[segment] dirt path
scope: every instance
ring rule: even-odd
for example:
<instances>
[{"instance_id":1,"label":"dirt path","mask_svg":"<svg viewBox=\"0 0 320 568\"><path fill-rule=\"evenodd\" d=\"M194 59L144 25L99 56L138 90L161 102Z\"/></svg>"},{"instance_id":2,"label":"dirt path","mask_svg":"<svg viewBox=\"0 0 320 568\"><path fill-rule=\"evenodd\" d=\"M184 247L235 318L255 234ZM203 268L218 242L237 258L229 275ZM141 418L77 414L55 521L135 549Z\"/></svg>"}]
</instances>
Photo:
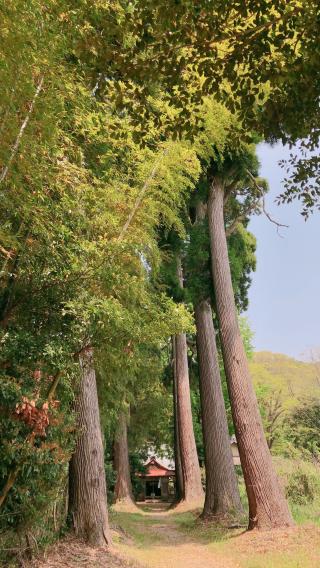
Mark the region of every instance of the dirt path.
<instances>
[{"instance_id":1,"label":"dirt path","mask_svg":"<svg viewBox=\"0 0 320 568\"><path fill-rule=\"evenodd\" d=\"M320 568L320 528L313 525L308 525L270 531L254 531L246 532L241 529L228 530L201 524L197 521L196 516L190 513L154 510L117 514L117 520L124 530L126 536L115 545L116 551L128 558L147 568Z\"/></svg>"},{"instance_id":2,"label":"dirt path","mask_svg":"<svg viewBox=\"0 0 320 568\"><path fill-rule=\"evenodd\" d=\"M135 541L121 542L115 546L117 551L149 568L240 568L240 565L233 560L228 559L216 551L210 549L206 542L201 543L183 530L179 526L174 515L169 512L163 512L161 513L154 512L141 514L141 521L136 519L134 529L135 537Z\"/></svg>"}]
</instances>

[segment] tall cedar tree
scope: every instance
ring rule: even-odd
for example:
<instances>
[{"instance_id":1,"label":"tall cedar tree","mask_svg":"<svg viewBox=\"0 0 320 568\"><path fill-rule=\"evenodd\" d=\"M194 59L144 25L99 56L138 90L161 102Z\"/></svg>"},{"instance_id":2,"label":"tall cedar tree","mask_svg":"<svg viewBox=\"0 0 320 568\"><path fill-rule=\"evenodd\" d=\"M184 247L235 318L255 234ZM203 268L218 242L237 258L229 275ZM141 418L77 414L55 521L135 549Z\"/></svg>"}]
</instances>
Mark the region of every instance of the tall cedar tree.
<instances>
[{"instance_id":1,"label":"tall cedar tree","mask_svg":"<svg viewBox=\"0 0 320 568\"><path fill-rule=\"evenodd\" d=\"M175 365L174 363L177 410L179 446L182 475L183 490L183 494L182 502L188 506L197 503L203 499L203 493L200 470L195 440L193 428L190 391L186 333L181 333L175 336L174 341ZM177 263L177 271L180 287L183 288L183 277L181 260L178 256Z\"/></svg>"},{"instance_id":2,"label":"tall cedar tree","mask_svg":"<svg viewBox=\"0 0 320 568\"><path fill-rule=\"evenodd\" d=\"M216 341L216 334L213 323L213 316L209 298L203 298L195 302L195 317L201 405L206 478L205 502L202 517L219 519L228 517L239 518L243 512L237 483L237 479L234 467L229 436L226 412L222 388ZM196 208L196 223L205 224L206 206L200 201Z\"/></svg>"},{"instance_id":3,"label":"tall cedar tree","mask_svg":"<svg viewBox=\"0 0 320 568\"><path fill-rule=\"evenodd\" d=\"M80 364L82 372L78 396L76 400L76 412L78 419L78 428L80 433L77 442L75 451L70 462L69 485L69 513L75 533L78 537L83 538L93 546L101 546L111 543L111 538L108 521L106 482L104 464L104 451L101 430L95 370L93 364L93 351L91 347L87 347L80 353Z\"/></svg>"},{"instance_id":4,"label":"tall cedar tree","mask_svg":"<svg viewBox=\"0 0 320 568\"><path fill-rule=\"evenodd\" d=\"M176 365L177 361L175 348L176 348L175 336L172 336L172 352L173 374L173 407L174 429L174 446L175 468L176 477L175 492L175 497L178 502L182 500L184 495L184 488L182 468L181 459L181 455L179 433L178 403L177 394L177 369Z\"/></svg>"},{"instance_id":5,"label":"tall cedar tree","mask_svg":"<svg viewBox=\"0 0 320 568\"><path fill-rule=\"evenodd\" d=\"M224 217L225 185L222 178L214 176L210 187L208 203L208 215L211 249L212 272L218 317L219 321L222 351L228 386L233 418L249 503L249 529L257 528L262 529L289 526L294 524L272 463L271 455L265 438L255 393L249 371L248 364L239 328L231 276Z\"/></svg>"},{"instance_id":6,"label":"tall cedar tree","mask_svg":"<svg viewBox=\"0 0 320 568\"><path fill-rule=\"evenodd\" d=\"M131 479L130 472L127 424L127 417L125 412L121 412L119 418L118 425L115 436L114 445L114 467L117 475L114 493L114 499L115 503L133 506L134 502Z\"/></svg>"}]
</instances>

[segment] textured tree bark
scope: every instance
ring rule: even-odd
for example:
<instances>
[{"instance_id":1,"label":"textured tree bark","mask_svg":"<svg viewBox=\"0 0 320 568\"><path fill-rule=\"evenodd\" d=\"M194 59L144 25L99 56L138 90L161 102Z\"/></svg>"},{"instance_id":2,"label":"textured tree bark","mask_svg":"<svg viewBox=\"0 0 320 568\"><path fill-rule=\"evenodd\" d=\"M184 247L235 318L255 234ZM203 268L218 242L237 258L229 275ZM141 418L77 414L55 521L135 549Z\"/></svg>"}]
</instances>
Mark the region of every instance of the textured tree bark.
<instances>
[{"instance_id":1,"label":"textured tree bark","mask_svg":"<svg viewBox=\"0 0 320 568\"><path fill-rule=\"evenodd\" d=\"M188 368L186 335L181 333L175 337L176 366L177 386L177 400L179 440L181 464L183 483L183 501L186 503L195 503L203 500L203 493L200 470L193 428Z\"/></svg>"},{"instance_id":2,"label":"textured tree bark","mask_svg":"<svg viewBox=\"0 0 320 568\"><path fill-rule=\"evenodd\" d=\"M208 204L208 216L210 236L212 267L212 271L220 329L223 356L239 451L249 502L249 529L257 528L266 529L293 525L293 521L273 466L270 452L268 448L262 425L261 419L244 348L239 328L232 284L224 220L224 190L223 183L215 179L211 185Z\"/></svg>"},{"instance_id":3,"label":"textured tree bark","mask_svg":"<svg viewBox=\"0 0 320 568\"><path fill-rule=\"evenodd\" d=\"M195 317L197 333L197 347L200 376L200 392L202 415L202 423L205 457L206 481L205 503L202 515L203 518L230 519L238 520L243 512L237 482L232 455L220 374L211 306L207 300L199 302L195 309Z\"/></svg>"},{"instance_id":4,"label":"textured tree bark","mask_svg":"<svg viewBox=\"0 0 320 568\"><path fill-rule=\"evenodd\" d=\"M188 366L186 334L182 333L175 336L174 343L176 387L178 429L183 491L183 503L190 504L203 500L203 493L199 463L196 446L193 427ZM183 277L181 261L182 260L178 259L177 268L177 273L180 285L183 289Z\"/></svg>"},{"instance_id":5,"label":"textured tree bark","mask_svg":"<svg viewBox=\"0 0 320 568\"><path fill-rule=\"evenodd\" d=\"M77 441L76 448L70 463L69 482L69 512L76 535L83 538L93 546L99 546L110 544L111 540L108 521L106 484L104 462L104 453L99 414L99 410L95 372L93 364L93 350L87 346L80 355L81 379L79 393L76 402L76 411L78 419L79 437Z\"/></svg>"},{"instance_id":6,"label":"textured tree bark","mask_svg":"<svg viewBox=\"0 0 320 568\"><path fill-rule=\"evenodd\" d=\"M130 471L128 446L127 433L127 420L126 415L124 412L120 414L118 428L115 438L114 449L114 463L117 474L115 489L115 503L124 503L132 505L134 504Z\"/></svg>"},{"instance_id":7,"label":"textured tree bark","mask_svg":"<svg viewBox=\"0 0 320 568\"><path fill-rule=\"evenodd\" d=\"M175 337L172 337L172 344L173 366L173 403L174 425L174 448L175 462L176 496L175 494L176 501L180 501L184 499L183 475L182 473L181 460L179 438L179 427L178 412L177 389L177 376L176 365L175 342Z\"/></svg>"}]
</instances>

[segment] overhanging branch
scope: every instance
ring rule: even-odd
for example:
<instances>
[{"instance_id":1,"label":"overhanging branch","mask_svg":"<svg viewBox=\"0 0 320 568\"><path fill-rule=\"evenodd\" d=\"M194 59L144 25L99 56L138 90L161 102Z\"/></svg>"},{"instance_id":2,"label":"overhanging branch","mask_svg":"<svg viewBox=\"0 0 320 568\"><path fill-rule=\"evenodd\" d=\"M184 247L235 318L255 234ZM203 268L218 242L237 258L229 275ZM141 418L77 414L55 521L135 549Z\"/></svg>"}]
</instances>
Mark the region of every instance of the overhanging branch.
<instances>
[{"instance_id":1,"label":"overhanging branch","mask_svg":"<svg viewBox=\"0 0 320 568\"><path fill-rule=\"evenodd\" d=\"M281 227L288 228L289 226L281 223L272 218L272 217L268 211L266 210L265 199L263 188L260 187L252 173L248 170L246 170L246 171L249 176L255 187L258 191L260 195L261 205L261 209L264 214L270 222L276 225L279 236L281 236L279 233L279 228Z\"/></svg>"}]
</instances>

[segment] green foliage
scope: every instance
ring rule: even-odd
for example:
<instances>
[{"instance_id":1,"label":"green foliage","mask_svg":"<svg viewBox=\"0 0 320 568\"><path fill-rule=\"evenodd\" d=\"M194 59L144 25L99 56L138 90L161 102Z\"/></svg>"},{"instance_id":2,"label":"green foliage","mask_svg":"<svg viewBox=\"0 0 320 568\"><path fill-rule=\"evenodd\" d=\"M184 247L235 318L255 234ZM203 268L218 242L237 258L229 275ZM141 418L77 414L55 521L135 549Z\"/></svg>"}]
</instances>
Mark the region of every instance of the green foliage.
<instances>
[{"instance_id":1,"label":"green foliage","mask_svg":"<svg viewBox=\"0 0 320 568\"><path fill-rule=\"evenodd\" d=\"M223 101L229 109L240 117L242 136L249 138L248 129L261 133L268 139L292 143L303 139L302 145L311 155L301 157L292 155L291 172L286 181L286 188L280 199L286 202L298 197L303 203L303 214L307 216L314 207L319 205L319 158L312 155L319 143L319 53L318 30L319 6L316 0L299 4L269 1L261 3L249 2L244 7L238 2L221 2L213 7L211 2L203 1L195 5L173 1L158 2L156 8L151 1L136 2L130 6L129 15L122 12L121 23L125 22L125 37L130 37L125 49L109 52L103 65L109 76L121 76L126 99L120 96L119 103L129 108L134 122L138 123L142 118L148 123L154 110L148 99L156 84L165 88L167 100L173 109L174 123L170 120L166 130L193 138L202 125L202 114L200 109L203 99L209 95L217 101ZM95 41L98 51L103 46L96 31ZM120 24L116 32L121 43L123 36ZM161 117L156 112L154 120L157 125L161 124ZM142 136L147 127L139 125Z\"/></svg>"},{"instance_id":2,"label":"green foliage","mask_svg":"<svg viewBox=\"0 0 320 568\"><path fill-rule=\"evenodd\" d=\"M320 441L319 437L320 421L320 405L318 399L307 398L299 406L294 409L289 417L288 430L288 438L295 448L304 450L312 455L315 459L319 461L320 453Z\"/></svg>"},{"instance_id":3,"label":"green foliage","mask_svg":"<svg viewBox=\"0 0 320 568\"><path fill-rule=\"evenodd\" d=\"M244 344L246 355L249 360L252 360L254 353L254 345L253 347L254 334L250 327L250 325L248 319L244 316L240 316L238 322L239 320L239 325L242 339Z\"/></svg>"},{"instance_id":4,"label":"green foliage","mask_svg":"<svg viewBox=\"0 0 320 568\"><path fill-rule=\"evenodd\" d=\"M88 338L94 347L103 409L102 415L106 432L111 433L125 396L132 405L146 405L147 393L152 393L154 408L160 403L167 409L170 401L158 379L163 366L161 353L169 335L192 328L190 313L182 306L178 306L153 284L161 262L157 241L157 226L182 230L179 213L200 172L200 163L188 143L161 139L155 129L151 132L148 147L142 148L135 141L130 122L125 114L119 115L109 100L93 96L91 82L94 70L74 57L74 47L86 24L74 11L72 34L63 34L70 14L53 3L46 11L35 1L28 7L23 3L7 3L3 22L14 51L4 42L4 65L0 68L1 82L7 90L2 99L1 118L6 134L1 145L0 189L1 193L0 233L1 275L0 291L1 349L0 368L1 432L3 443L1 449L0 486L2 492L11 474L18 474L1 510L1 530L12 528L22 533L46 519L66 479L68 461L75 443L73 399L76 392L79 370L75 356ZM45 432L37 432L35 422L20 419L15 412L25 403L32 414L46 419ZM55 394L60 406L43 410L50 385L59 373L59 382ZM18 138L20 128L27 117L26 127ZM147 375L149 388L140 388ZM156 438L158 433L150 428L150 438ZM19 143L15 154L13 150L17 138ZM39 384L33 377L39 372ZM114 136L115 127L121 138Z\"/></svg>"},{"instance_id":5,"label":"green foliage","mask_svg":"<svg viewBox=\"0 0 320 568\"><path fill-rule=\"evenodd\" d=\"M142 482L140 478L136 473L141 473L142 474L146 472L145 461L146 463L148 457L146 452L141 451L138 453L130 453L130 466L132 485L133 493L136 499L140 496L143 491L144 487Z\"/></svg>"},{"instance_id":6,"label":"green foliage","mask_svg":"<svg viewBox=\"0 0 320 568\"><path fill-rule=\"evenodd\" d=\"M250 363L250 369L254 380L255 388L268 442L273 454L282 455L294 459L298 458L319 460L319 415L318 392L319 388L317 363L308 363L295 360L285 355L262 352L255 353Z\"/></svg>"},{"instance_id":7,"label":"green foliage","mask_svg":"<svg viewBox=\"0 0 320 568\"><path fill-rule=\"evenodd\" d=\"M292 358L286 355L268 352L260 352L254 354L252 361L250 363L250 369L255 385L260 384L269 385L273 391L281 391L281 396L284 403L290 407L295 407L304 396L316 398L319 392L319 386L317 378L318 374L316 364L299 361Z\"/></svg>"},{"instance_id":8,"label":"green foliage","mask_svg":"<svg viewBox=\"0 0 320 568\"><path fill-rule=\"evenodd\" d=\"M320 159L318 151L318 132L312 132L309 138L300 142L295 152L290 153L290 157L286 160L282 160L279 162L285 173L285 177L283 183L284 191L278 196L277 200L278 204L292 203L294 199L300 200L302 207L301 213L306 220L312 212L320 209L320 192L319 177Z\"/></svg>"},{"instance_id":9,"label":"green foliage","mask_svg":"<svg viewBox=\"0 0 320 568\"><path fill-rule=\"evenodd\" d=\"M305 466L300 465L290 478L286 489L287 497L293 502L297 504L307 504L315 500L315 498L320 496L319 472Z\"/></svg>"},{"instance_id":10,"label":"green foliage","mask_svg":"<svg viewBox=\"0 0 320 568\"><path fill-rule=\"evenodd\" d=\"M319 465L306 460L277 458L275 461L276 467L281 479L288 498L295 505L307 505L320 498Z\"/></svg>"},{"instance_id":11,"label":"green foliage","mask_svg":"<svg viewBox=\"0 0 320 568\"><path fill-rule=\"evenodd\" d=\"M289 455L290 451L288 440L286 422L288 418L288 406L283 401L280 391L273 390L269 384L259 383L255 385L255 390L263 423L265 433L268 445L273 454Z\"/></svg>"},{"instance_id":12,"label":"green foliage","mask_svg":"<svg viewBox=\"0 0 320 568\"><path fill-rule=\"evenodd\" d=\"M104 458L105 473L107 486L107 501L108 505L112 505L113 499L114 489L116 481L116 473L113 464L112 453L112 449L109 443L105 449Z\"/></svg>"},{"instance_id":13,"label":"green foliage","mask_svg":"<svg viewBox=\"0 0 320 568\"><path fill-rule=\"evenodd\" d=\"M210 263L210 245L208 227L206 220L194 223L190 228L188 241L186 245L187 252L186 259L187 298L195 305L201 300L209 298L213 298L214 294L213 290Z\"/></svg>"},{"instance_id":14,"label":"green foliage","mask_svg":"<svg viewBox=\"0 0 320 568\"><path fill-rule=\"evenodd\" d=\"M239 310L242 312L246 310L248 306L248 292L251 282L251 273L256 269L256 259L255 255L256 245L256 240L254 236L241 225L239 225L236 233L234 233L230 236L228 246L232 280L236 303Z\"/></svg>"}]
</instances>

